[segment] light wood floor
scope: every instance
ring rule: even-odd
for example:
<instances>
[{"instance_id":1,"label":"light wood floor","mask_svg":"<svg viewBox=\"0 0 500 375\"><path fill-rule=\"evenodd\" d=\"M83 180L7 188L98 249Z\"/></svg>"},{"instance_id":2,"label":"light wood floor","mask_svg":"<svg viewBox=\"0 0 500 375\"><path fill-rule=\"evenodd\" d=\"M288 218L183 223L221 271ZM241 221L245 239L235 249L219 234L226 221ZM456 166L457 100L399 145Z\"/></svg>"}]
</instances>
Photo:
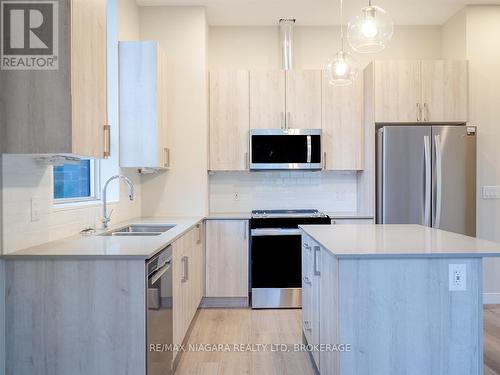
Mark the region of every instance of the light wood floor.
<instances>
[{"instance_id":1,"label":"light wood floor","mask_svg":"<svg viewBox=\"0 0 500 375\"><path fill-rule=\"evenodd\" d=\"M500 375L500 305L486 305L484 309L484 375Z\"/></svg>"},{"instance_id":2,"label":"light wood floor","mask_svg":"<svg viewBox=\"0 0 500 375\"><path fill-rule=\"evenodd\" d=\"M187 344L293 344L302 342L301 329L301 310L261 310L239 309L204 309L200 311ZM303 352L211 352L198 352L188 351L183 354L175 375L238 375L242 374L255 375L313 375L314 373L308 354ZM484 308L484 375L500 375L500 306L489 305Z\"/></svg>"}]
</instances>

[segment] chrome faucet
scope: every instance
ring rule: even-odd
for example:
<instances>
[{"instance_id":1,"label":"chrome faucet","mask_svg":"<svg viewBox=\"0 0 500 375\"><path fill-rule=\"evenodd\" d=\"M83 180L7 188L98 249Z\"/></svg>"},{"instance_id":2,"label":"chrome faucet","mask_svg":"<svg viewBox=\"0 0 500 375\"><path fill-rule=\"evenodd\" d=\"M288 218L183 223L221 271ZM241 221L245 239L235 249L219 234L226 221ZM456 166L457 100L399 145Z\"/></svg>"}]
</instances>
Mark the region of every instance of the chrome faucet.
<instances>
[{"instance_id":1,"label":"chrome faucet","mask_svg":"<svg viewBox=\"0 0 500 375\"><path fill-rule=\"evenodd\" d=\"M134 186L131 180L125 176L121 175L114 175L108 179L104 185L102 194L103 206L103 220L102 218L103 229L107 229L110 221L113 210L112 209L108 216L107 209L107 189L108 185L112 180L119 179L123 180L128 185L129 193L129 198L132 202L134 199Z\"/></svg>"}]
</instances>

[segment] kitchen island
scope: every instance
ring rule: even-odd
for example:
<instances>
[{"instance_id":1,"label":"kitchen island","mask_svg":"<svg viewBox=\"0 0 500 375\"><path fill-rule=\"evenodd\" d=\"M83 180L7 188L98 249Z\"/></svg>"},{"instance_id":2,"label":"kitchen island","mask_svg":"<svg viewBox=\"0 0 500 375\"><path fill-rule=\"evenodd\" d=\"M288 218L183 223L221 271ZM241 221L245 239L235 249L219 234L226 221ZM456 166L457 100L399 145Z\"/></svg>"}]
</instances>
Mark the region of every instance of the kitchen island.
<instances>
[{"instance_id":1,"label":"kitchen island","mask_svg":"<svg viewBox=\"0 0 500 375\"><path fill-rule=\"evenodd\" d=\"M340 226L303 226L303 331L305 341L311 345L319 345L310 354L321 375L439 374L477 375L483 373L482 286L482 257L500 257L500 244L417 225L344 225Z\"/></svg>"}]
</instances>

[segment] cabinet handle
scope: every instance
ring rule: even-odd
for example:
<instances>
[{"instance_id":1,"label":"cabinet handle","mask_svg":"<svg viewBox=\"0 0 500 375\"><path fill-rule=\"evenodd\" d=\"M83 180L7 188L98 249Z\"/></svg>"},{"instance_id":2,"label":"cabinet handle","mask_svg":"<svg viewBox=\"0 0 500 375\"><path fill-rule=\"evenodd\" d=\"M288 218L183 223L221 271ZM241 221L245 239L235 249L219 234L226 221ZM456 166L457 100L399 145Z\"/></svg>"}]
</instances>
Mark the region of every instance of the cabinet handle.
<instances>
[{"instance_id":1,"label":"cabinet handle","mask_svg":"<svg viewBox=\"0 0 500 375\"><path fill-rule=\"evenodd\" d=\"M416 103L417 109L417 122L420 122L421 120L421 112L420 103Z\"/></svg>"},{"instance_id":2,"label":"cabinet handle","mask_svg":"<svg viewBox=\"0 0 500 375\"><path fill-rule=\"evenodd\" d=\"M429 117L429 113L428 104L426 103L424 103L423 119L426 123L427 122Z\"/></svg>"},{"instance_id":3,"label":"cabinet handle","mask_svg":"<svg viewBox=\"0 0 500 375\"><path fill-rule=\"evenodd\" d=\"M246 240L248 237L248 231L246 222L245 221L243 228L243 238Z\"/></svg>"},{"instance_id":4,"label":"cabinet handle","mask_svg":"<svg viewBox=\"0 0 500 375\"><path fill-rule=\"evenodd\" d=\"M188 261L189 261L188 256L183 256L182 259L183 264L184 268L184 273L183 277L181 281L183 282L187 282L188 280L188 274L189 270Z\"/></svg>"},{"instance_id":5,"label":"cabinet handle","mask_svg":"<svg viewBox=\"0 0 500 375\"><path fill-rule=\"evenodd\" d=\"M320 270L319 269L319 263L318 258L320 251L320 247L318 246L314 246L314 275L316 276L320 276L321 274Z\"/></svg>"},{"instance_id":6,"label":"cabinet handle","mask_svg":"<svg viewBox=\"0 0 500 375\"><path fill-rule=\"evenodd\" d=\"M164 149L165 162L164 166L168 168L169 166L170 168L170 149L166 147Z\"/></svg>"},{"instance_id":7,"label":"cabinet handle","mask_svg":"<svg viewBox=\"0 0 500 375\"><path fill-rule=\"evenodd\" d=\"M283 112L280 113L281 119L280 128L283 129L287 128L286 127L286 124L285 113Z\"/></svg>"},{"instance_id":8,"label":"cabinet handle","mask_svg":"<svg viewBox=\"0 0 500 375\"><path fill-rule=\"evenodd\" d=\"M103 157L108 159L111 155L111 126L109 125L104 125L103 130L104 130L103 134L104 142L104 146Z\"/></svg>"},{"instance_id":9,"label":"cabinet handle","mask_svg":"<svg viewBox=\"0 0 500 375\"><path fill-rule=\"evenodd\" d=\"M201 230L201 226L199 223L197 226L198 231L198 235L197 244L200 244L201 242L202 235L201 232L202 232Z\"/></svg>"},{"instance_id":10,"label":"cabinet handle","mask_svg":"<svg viewBox=\"0 0 500 375\"><path fill-rule=\"evenodd\" d=\"M325 169L326 171L327 167L327 162L326 160L327 154L328 153L324 152L323 157L323 169Z\"/></svg>"},{"instance_id":11,"label":"cabinet handle","mask_svg":"<svg viewBox=\"0 0 500 375\"><path fill-rule=\"evenodd\" d=\"M248 152L246 152L244 153L245 163L245 169L248 170L249 168L249 161Z\"/></svg>"}]
</instances>

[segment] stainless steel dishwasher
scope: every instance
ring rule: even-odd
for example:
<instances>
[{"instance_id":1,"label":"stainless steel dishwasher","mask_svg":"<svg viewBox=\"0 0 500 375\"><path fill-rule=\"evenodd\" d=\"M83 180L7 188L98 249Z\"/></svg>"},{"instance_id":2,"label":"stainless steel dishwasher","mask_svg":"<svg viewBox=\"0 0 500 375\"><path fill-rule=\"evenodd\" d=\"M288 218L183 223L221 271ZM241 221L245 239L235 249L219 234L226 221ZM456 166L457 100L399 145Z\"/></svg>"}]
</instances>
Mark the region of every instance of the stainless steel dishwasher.
<instances>
[{"instance_id":1,"label":"stainless steel dishwasher","mask_svg":"<svg viewBox=\"0 0 500 375\"><path fill-rule=\"evenodd\" d=\"M173 373L172 366L173 354L172 350L173 338L172 281L172 247L169 246L153 257L146 263L147 283L147 308L147 338L147 375L168 375Z\"/></svg>"}]
</instances>

